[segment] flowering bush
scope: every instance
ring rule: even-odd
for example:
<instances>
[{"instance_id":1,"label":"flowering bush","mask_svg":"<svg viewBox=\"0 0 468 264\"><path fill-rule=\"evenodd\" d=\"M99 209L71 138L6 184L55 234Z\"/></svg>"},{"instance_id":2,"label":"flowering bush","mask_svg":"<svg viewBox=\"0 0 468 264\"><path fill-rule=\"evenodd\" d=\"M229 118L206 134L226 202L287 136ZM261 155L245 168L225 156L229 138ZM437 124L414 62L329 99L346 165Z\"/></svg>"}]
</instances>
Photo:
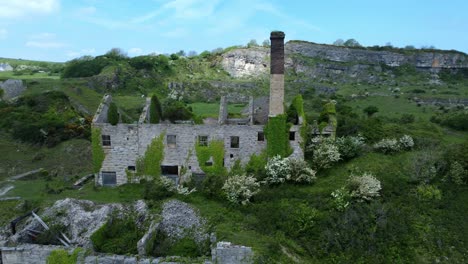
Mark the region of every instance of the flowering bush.
<instances>
[{"instance_id":1,"label":"flowering bush","mask_svg":"<svg viewBox=\"0 0 468 264\"><path fill-rule=\"evenodd\" d=\"M348 190L344 187L341 188L336 190L331 193L333 200L332 199L335 208L339 211L343 211L349 206L351 197Z\"/></svg>"},{"instance_id":2,"label":"flowering bush","mask_svg":"<svg viewBox=\"0 0 468 264\"><path fill-rule=\"evenodd\" d=\"M298 159L288 159L290 168L290 176L289 180L299 183L305 182L306 183L311 183L315 181L316 179L316 172L310 168L309 168L308 164L304 160Z\"/></svg>"},{"instance_id":3,"label":"flowering bush","mask_svg":"<svg viewBox=\"0 0 468 264\"><path fill-rule=\"evenodd\" d=\"M400 151L400 145L398 140L394 139L382 139L382 140L374 144L373 148L377 151L386 154L390 154L395 153Z\"/></svg>"},{"instance_id":4,"label":"flowering bush","mask_svg":"<svg viewBox=\"0 0 468 264\"><path fill-rule=\"evenodd\" d=\"M403 149L409 150L409 149L413 148L414 144L413 138L412 137L408 135L403 135L399 140L400 147Z\"/></svg>"},{"instance_id":5,"label":"flowering bush","mask_svg":"<svg viewBox=\"0 0 468 264\"><path fill-rule=\"evenodd\" d=\"M374 177L371 173L365 172L361 175L357 175L351 174L348 181L350 190L350 196L362 200L370 200L376 197L380 196L379 192L381 189L381 184L379 180Z\"/></svg>"},{"instance_id":6,"label":"flowering bush","mask_svg":"<svg viewBox=\"0 0 468 264\"><path fill-rule=\"evenodd\" d=\"M265 181L268 184L277 184L285 182L285 181L291 177L291 170L290 163L287 158L283 159L278 155L268 160L268 161L265 167L266 172L266 176Z\"/></svg>"},{"instance_id":7,"label":"flowering bush","mask_svg":"<svg viewBox=\"0 0 468 264\"><path fill-rule=\"evenodd\" d=\"M365 144L363 139L365 138L360 135L355 136L341 137L336 139L335 143L337 146L341 156L341 158L346 160L349 159L353 158L357 156L361 153L362 149Z\"/></svg>"},{"instance_id":8,"label":"flowering bush","mask_svg":"<svg viewBox=\"0 0 468 264\"><path fill-rule=\"evenodd\" d=\"M307 147L313 151L312 158L312 162L314 166L317 170L321 169L330 168L332 164L340 160L341 156L338 147L334 143L332 139L326 138L321 139L317 138L312 140L310 145Z\"/></svg>"},{"instance_id":9,"label":"flowering bush","mask_svg":"<svg viewBox=\"0 0 468 264\"><path fill-rule=\"evenodd\" d=\"M222 188L225 193L227 200L233 203L239 204L239 203L243 205L247 204L252 196L259 192L259 187L260 185L253 176L239 175L241 176L235 175L228 178L224 184Z\"/></svg>"},{"instance_id":10,"label":"flowering bush","mask_svg":"<svg viewBox=\"0 0 468 264\"><path fill-rule=\"evenodd\" d=\"M188 187L184 187L180 185L176 186L176 185L173 180L163 176L160 177L162 186L168 191L170 192L179 194L184 195L188 195L196 191L196 188L194 188L190 190L189 189Z\"/></svg>"}]
</instances>

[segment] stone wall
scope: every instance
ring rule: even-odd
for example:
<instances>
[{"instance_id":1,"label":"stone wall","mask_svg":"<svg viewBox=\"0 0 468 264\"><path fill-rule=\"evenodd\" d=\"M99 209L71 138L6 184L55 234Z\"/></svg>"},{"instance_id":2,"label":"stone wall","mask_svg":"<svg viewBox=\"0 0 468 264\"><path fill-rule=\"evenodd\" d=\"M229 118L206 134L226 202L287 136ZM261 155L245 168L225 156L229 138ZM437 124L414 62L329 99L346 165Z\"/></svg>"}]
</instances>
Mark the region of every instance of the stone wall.
<instances>
[{"instance_id":1,"label":"stone wall","mask_svg":"<svg viewBox=\"0 0 468 264\"><path fill-rule=\"evenodd\" d=\"M92 122L95 123L106 123L107 121L107 115L110 103L112 102L112 96L110 95L105 95L102 100L102 101L97 110L95 114Z\"/></svg>"},{"instance_id":2,"label":"stone wall","mask_svg":"<svg viewBox=\"0 0 468 264\"><path fill-rule=\"evenodd\" d=\"M254 255L252 249L249 247L234 245L229 242L218 242L216 248L212 248L212 259L213 263L245 264L254 263L254 258L253 260Z\"/></svg>"},{"instance_id":3,"label":"stone wall","mask_svg":"<svg viewBox=\"0 0 468 264\"><path fill-rule=\"evenodd\" d=\"M164 141L165 146L164 151L164 159L161 165L172 166L178 166L180 172L180 167L184 166L194 173L202 173L196 156L195 145L198 141L198 136L208 136L208 141L217 140L223 140L225 149L224 161L225 167L230 168L237 159L240 159L242 164L246 164L249 160L252 154L260 154L266 147L266 141L258 141L258 132L263 132L263 125L202 125L180 124L118 124L115 126L108 124L99 124L93 124L94 127L100 127L102 135L109 135L111 138L111 146L104 146L105 158L100 172L105 171L116 172L118 185L123 184L127 182L127 176L125 170L130 166L136 166L136 161L138 157L144 156L147 148L153 139L165 132L166 137ZM303 153L300 145L301 140L299 132L296 132L296 139L290 142L293 149L295 157L303 157ZM176 135L176 147L170 147L166 144L167 135ZM239 148L231 148L230 144L231 136L238 136L240 141ZM299 127L294 125L290 131L298 131ZM102 185L102 180L99 176L97 183Z\"/></svg>"},{"instance_id":4,"label":"stone wall","mask_svg":"<svg viewBox=\"0 0 468 264\"><path fill-rule=\"evenodd\" d=\"M64 249L69 250L69 253L73 252L74 248L72 249L67 249L61 246L46 245L26 244L22 244L15 247L0 247L2 264L26 264L24 263L33 264L42 264L46 263L47 258L52 251L59 249Z\"/></svg>"},{"instance_id":5,"label":"stone wall","mask_svg":"<svg viewBox=\"0 0 468 264\"><path fill-rule=\"evenodd\" d=\"M26 90L26 86L24 85L22 80L10 79L7 80L3 82L0 82L0 89L4 90L4 92L3 99L4 99L8 100L19 96Z\"/></svg>"}]
</instances>

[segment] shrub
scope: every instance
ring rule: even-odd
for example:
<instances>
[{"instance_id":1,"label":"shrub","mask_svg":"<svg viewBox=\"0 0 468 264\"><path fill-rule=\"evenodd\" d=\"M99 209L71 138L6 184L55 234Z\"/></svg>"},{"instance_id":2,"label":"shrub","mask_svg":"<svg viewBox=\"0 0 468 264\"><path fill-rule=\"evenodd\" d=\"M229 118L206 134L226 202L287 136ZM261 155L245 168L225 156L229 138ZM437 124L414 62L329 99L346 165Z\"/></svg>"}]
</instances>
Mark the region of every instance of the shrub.
<instances>
[{"instance_id":1,"label":"shrub","mask_svg":"<svg viewBox=\"0 0 468 264\"><path fill-rule=\"evenodd\" d=\"M267 161L267 156L266 152L262 152L260 155L252 154L249 161L246 165L245 168L245 172L248 174L254 175L258 180L262 180L266 175L266 171L265 169Z\"/></svg>"},{"instance_id":2,"label":"shrub","mask_svg":"<svg viewBox=\"0 0 468 264\"><path fill-rule=\"evenodd\" d=\"M316 179L316 171L312 170L308 165L307 162L301 159L288 159L290 168L290 177L288 180L298 183L313 183Z\"/></svg>"},{"instance_id":3,"label":"shrub","mask_svg":"<svg viewBox=\"0 0 468 264\"><path fill-rule=\"evenodd\" d=\"M410 175L410 179L412 182L425 183L427 184L435 178L439 169L441 169L444 164L442 164L442 159L440 159L439 153L432 151L424 151L415 157L411 163L411 169L412 174Z\"/></svg>"},{"instance_id":4,"label":"shrub","mask_svg":"<svg viewBox=\"0 0 468 264\"><path fill-rule=\"evenodd\" d=\"M277 184L285 182L285 181L291 177L291 169L290 164L287 159L283 159L278 155L277 155L270 159L269 159L265 167L266 173L265 183L270 184Z\"/></svg>"},{"instance_id":5,"label":"shrub","mask_svg":"<svg viewBox=\"0 0 468 264\"><path fill-rule=\"evenodd\" d=\"M369 106L365 108L364 107L363 112L369 117L370 117L379 111L379 109L375 106Z\"/></svg>"},{"instance_id":6,"label":"shrub","mask_svg":"<svg viewBox=\"0 0 468 264\"><path fill-rule=\"evenodd\" d=\"M426 201L441 200L442 196L442 191L440 190L435 186L431 185L422 184L417 187L416 192L418 199L422 201Z\"/></svg>"},{"instance_id":7,"label":"shrub","mask_svg":"<svg viewBox=\"0 0 468 264\"><path fill-rule=\"evenodd\" d=\"M347 160L351 159L360 155L363 147L365 145L364 141L364 137L360 136L362 135L359 135L355 136L341 137L336 139L335 144L337 145L340 155L343 160Z\"/></svg>"},{"instance_id":8,"label":"shrub","mask_svg":"<svg viewBox=\"0 0 468 264\"><path fill-rule=\"evenodd\" d=\"M351 198L349 191L345 188L347 187L342 187L336 190L331 193L332 198L332 202L335 209L339 211L343 211L349 206Z\"/></svg>"},{"instance_id":9,"label":"shrub","mask_svg":"<svg viewBox=\"0 0 468 264\"><path fill-rule=\"evenodd\" d=\"M224 184L222 188L226 196L227 200L233 203L245 205L250 201L250 198L259 192L259 187L260 185L253 176L241 175L236 175L228 178Z\"/></svg>"},{"instance_id":10,"label":"shrub","mask_svg":"<svg viewBox=\"0 0 468 264\"><path fill-rule=\"evenodd\" d=\"M312 152L312 161L313 167L317 170L323 169L330 168L332 164L340 160L341 156L338 147L334 143L332 139L326 138L313 138L310 144L306 147L306 151Z\"/></svg>"},{"instance_id":11,"label":"shrub","mask_svg":"<svg viewBox=\"0 0 468 264\"><path fill-rule=\"evenodd\" d=\"M174 190L172 189L167 186L171 183L163 182L162 178L161 180L157 179L159 180L154 180L150 181L145 184L144 199L149 200L161 200L170 197L174 194Z\"/></svg>"},{"instance_id":12,"label":"shrub","mask_svg":"<svg viewBox=\"0 0 468 264\"><path fill-rule=\"evenodd\" d=\"M203 193L209 198L222 198L222 191L221 191L225 181L226 177L225 175L217 175L212 173L208 173L202 183L202 187L201 188Z\"/></svg>"},{"instance_id":13,"label":"shrub","mask_svg":"<svg viewBox=\"0 0 468 264\"><path fill-rule=\"evenodd\" d=\"M403 135L399 140L399 144L402 149L408 150L412 148L413 148L414 144L413 138L411 136L407 135Z\"/></svg>"},{"instance_id":14,"label":"shrub","mask_svg":"<svg viewBox=\"0 0 468 264\"><path fill-rule=\"evenodd\" d=\"M162 117L162 113L161 104L157 96L155 95L154 94L151 98L150 111L150 117L149 119L150 123L154 124L159 123Z\"/></svg>"},{"instance_id":15,"label":"shrub","mask_svg":"<svg viewBox=\"0 0 468 264\"><path fill-rule=\"evenodd\" d=\"M107 115L108 122L112 125L116 125L119 121L119 115L116 104L112 102L111 102L109 106L108 112Z\"/></svg>"},{"instance_id":16,"label":"shrub","mask_svg":"<svg viewBox=\"0 0 468 264\"><path fill-rule=\"evenodd\" d=\"M361 201L365 200L369 201L376 197L380 196L379 192L381 189L381 184L379 180L374 177L371 173L365 172L361 175L357 175L351 174L348 183L349 188L351 197L356 198Z\"/></svg>"},{"instance_id":17,"label":"shrub","mask_svg":"<svg viewBox=\"0 0 468 264\"><path fill-rule=\"evenodd\" d=\"M400 145L398 140L394 139L382 139L382 140L374 144L373 148L377 151L386 154L390 154L395 153L400 151Z\"/></svg>"},{"instance_id":18,"label":"shrub","mask_svg":"<svg viewBox=\"0 0 468 264\"><path fill-rule=\"evenodd\" d=\"M459 162L455 161L450 165L450 168L448 174L450 181L458 185L461 185L465 183L468 176L468 171L464 169L462 165Z\"/></svg>"},{"instance_id":19,"label":"shrub","mask_svg":"<svg viewBox=\"0 0 468 264\"><path fill-rule=\"evenodd\" d=\"M78 255L82 250L81 248L77 248L72 252L71 256L66 250L62 249L58 249L51 251L50 255L47 258L47 264L73 264L77 263L77 259Z\"/></svg>"}]
</instances>

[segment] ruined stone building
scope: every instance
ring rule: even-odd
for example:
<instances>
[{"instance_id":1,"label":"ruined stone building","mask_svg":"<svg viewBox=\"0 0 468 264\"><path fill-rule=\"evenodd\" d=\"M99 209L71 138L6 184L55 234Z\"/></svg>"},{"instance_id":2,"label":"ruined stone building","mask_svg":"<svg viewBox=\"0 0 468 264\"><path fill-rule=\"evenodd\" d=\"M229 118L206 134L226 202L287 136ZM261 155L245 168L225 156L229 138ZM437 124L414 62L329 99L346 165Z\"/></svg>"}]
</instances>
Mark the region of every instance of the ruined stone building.
<instances>
[{"instance_id":1,"label":"ruined stone building","mask_svg":"<svg viewBox=\"0 0 468 264\"><path fill-rule=\"evenodd\" d=\"M178 180L183 176L181 171L187 171L197 175L203 174L194 149L196 144L207 145L213 140L221 140L224 144L224 166L229 169L237 159L243 164L247 164L252 154L260 154L266 147L266 139L263 133L264 124L258 124L254 121L256 114L253 98L249 99L248 114L246 118L236 119L228 118L227 106L228 102L225 96L221 98L218 122L213 124L171 123L150 124L148 121L150 100L147 101L138 123L132 124L126 124L120 123L114 126L107 122L107 112L112 99L111 95L106 95L94 116L92 126L101 130L101 143L103 147L105 156L100 170L96 177L96 185L120 185L128 182L127 172L135 171L137 159L145 155L145 151L152 140L164 133L164 158L160 165L163 175ZM284 113L284 32L272 32L270 37L271 41L271 62L269 116L273 117ZM292 156L303 159L303 151L300 145L302 140L299 131L302 120L290 128L290 145L293 150Z\"/></svg>"}]
</instances>

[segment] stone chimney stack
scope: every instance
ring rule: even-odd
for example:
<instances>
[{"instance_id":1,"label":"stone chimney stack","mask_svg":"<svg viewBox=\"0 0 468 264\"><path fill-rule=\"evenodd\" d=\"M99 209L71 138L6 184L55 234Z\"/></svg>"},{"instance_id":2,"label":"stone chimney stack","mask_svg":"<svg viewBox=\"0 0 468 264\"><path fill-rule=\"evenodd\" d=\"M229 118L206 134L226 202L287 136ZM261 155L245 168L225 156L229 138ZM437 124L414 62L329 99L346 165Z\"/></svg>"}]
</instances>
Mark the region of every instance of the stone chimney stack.
<instances>
[{"instance_id":1,"label":"stone chimney stack","mask_svg":"<svg viewBox=\"0 0 468 264\"><path fill-rule=\"evenodd\" d=\"M284 32L278 31L273 31L270 36L271 44L271 59L270 82L270 88L269 111L269 116L273 117L284 113L284 40L285 36Z\"/></svg>"}]
</instances>

